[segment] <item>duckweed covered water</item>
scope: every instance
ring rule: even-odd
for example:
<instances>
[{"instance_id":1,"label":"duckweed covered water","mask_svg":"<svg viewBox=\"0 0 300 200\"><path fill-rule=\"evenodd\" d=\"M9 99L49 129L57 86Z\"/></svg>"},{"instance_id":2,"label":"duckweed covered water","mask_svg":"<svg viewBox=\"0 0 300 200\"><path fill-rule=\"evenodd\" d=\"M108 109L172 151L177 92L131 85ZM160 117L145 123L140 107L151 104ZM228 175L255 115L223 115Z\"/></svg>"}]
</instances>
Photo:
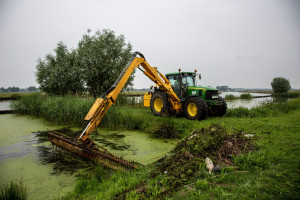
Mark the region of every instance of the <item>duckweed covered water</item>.
<instances>
[{"instance_id":1,"label":"duckweed covered water","mask_svg":"<svg viewBox=\"0 0 300 200\"><path fill-rule=\"evenodd\" d=\"M0 115L0 186L6 185L11 181L16 181L22 180L28 192L28 199L53 199L72 191L75 184L76 179L75 175L68 172L56 173L58 172L55 168L55 163L47 162L48 159L55 158L56 155L51 153L52 147L46 136L40 135L37 133L31 133L42 130L44 131L59 128L46 123L42 120L26 116L19 116L11 114Z\"/></svg>"},{"instance_id":2,"label":"duckweed covered water","mask_svg":"<svg viewBox=\"0 0 300 200\"><path fill-rule=\"evenodd\" d=\"M0 186L8 184L11 181L16 181L22 180L28 192L28 199L52 199L63 196L74 189L76 178L81 169L87 169L93 166L93 164L77 156L59 148L54 148L48 140L47 135L47 131L61 128L63 127L54 126L43 120L27 116L23 116L11 114L0 115ZM138 131L109 131L98 129L97 137L93 136L96 143L114 153L123 157L140 163L146 165L162 157L176 145L176 140L165 140L153 138L149 134Z\"/></svg>"},{"instance_id":3,"label":"duckweed covered water","mask_svg":"<svg viewBox=\"0 0 300 200\"><path fill-rule=\"evenodd\" d=\"M135 131L130 131L126 130L122 131L116 131L98 130L98 137L94 141L100 146L105 148L111 152L120 156L122 156L126 159L129 159L139 163L145 165L149 164L165 156L165 154L175 147L177 141L174 139L160 139L154 138L149 134L139 131L133 130Z\"/></svg>"}]
</instances>

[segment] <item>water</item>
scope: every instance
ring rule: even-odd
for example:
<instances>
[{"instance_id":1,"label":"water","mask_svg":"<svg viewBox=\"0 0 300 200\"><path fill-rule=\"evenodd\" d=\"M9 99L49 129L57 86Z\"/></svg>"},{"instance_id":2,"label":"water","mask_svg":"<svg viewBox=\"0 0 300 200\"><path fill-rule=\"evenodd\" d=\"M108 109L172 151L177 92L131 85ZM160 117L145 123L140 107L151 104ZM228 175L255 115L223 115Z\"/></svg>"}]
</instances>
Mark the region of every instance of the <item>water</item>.
<instances>
[{"instance_id":1,"label":"water","mask_svg":"<svg viewBox=\"0 0 300 200\"><path fill-rule=\"evenodd\" d=\"M130 131L126 130L122 131L110 131L100 130L97 139L94 140L97 144L107 149L113 153L122 156L126 159L132 160L140 163L146 165L151 163L161 158L175 146L177 142L175 139L161 139L153 138L150 134L146 134L142 132L138 131Z\"/></svg>"},{"instance_id":2,"label":"water","mask_svg":"<svg viewBox=\"0 0 300 200\"><path fill-rule=\"evenodd\" d=\"M82 159L82 158L59 148L54 148L48 140L47 135L47 131L62 128L62 127L52 125L42 119L38 119L30 116L24 116L12 114L2 114L0 118L0 186L8 184L11 181L17 181L22 180L28 191L28 199L53 199L65 195L69 192L73 192L77 177L82 171L82 169L87 169L92 167L93 163ZM98 129L98 136L92 135L96 143L116 154L122 156L126 159L130 159L145 165L150 163L162 157L175 146L177 140L168 140L152 138L150 134L145 133L138 131L107 131Z\"/></svg>"},{"instance_id":3,"label":"water","mask_svg":"<svg viewBox=\"0 0 300 200\"><path fill-rule=\"evenodd\" d=\"M131 102L138 103L144 103L142 102L143 100L143 96L128 96L130 97L126 97L127 103L133 103Z\"/></svg>"},{"instance_id":4,"label":"water","mask_svg":"<svg viewBox=\"0 0 300 200\"><path fill-rule=\"evenodd\" d=\"M10 110L10 101L0 101L0 111L3 110Z\"/></svg>"},{"instance_id":5,"label":"water","mask_svg":"<svg viewBox=\"0 0 300 200\"><path fill-rule=\"evenodd\" d=\"M243 107L250 108L258 106L264 102L271 101L274 99L271 97L265 97L261 98L244 99L226 100L226 101L228 108L232 108ZM227 95L231 94L237 97L238 97L242 94L246 94L247 93L233 92L222 92L220 96L224 98ZM267 96L271 94L255 93L250 93L251 95L255 97L256 96Z\"/></svg>"},{"instance_id":6,"label":"water","mask_svg":"<svg viewBox=\"0 0 300 200\"><path fill-rule=\"evenodd\" d=\"M35 131L60 128L51 125L41 120L27 116L19 116L11 114L0 115L0 186L7 184L11 181L18 181L22 180L27 189L29 199L52 199L66 194L72 191L76 180L75 174L65 171L58 173L55 168L55 163L47 162L47 159L50 159L56 156L52 152L52 147L45 135L39 135L39 133L31 133Z\"/></svg>"},{"instance_id":7,"label":"water","mask_svg":"<svg viewBox=\"0 0 300 200\"><path fill-rule=\"evenodd\" d=\"M252 94L250 95L254 97L261 96L268 96L271 94L261 93L250 93L236 92L223 92L219 95L222 97L226 97L225 96L230 94L235 96L238 97L242 94Z\"/></svg>"}]
</instances>

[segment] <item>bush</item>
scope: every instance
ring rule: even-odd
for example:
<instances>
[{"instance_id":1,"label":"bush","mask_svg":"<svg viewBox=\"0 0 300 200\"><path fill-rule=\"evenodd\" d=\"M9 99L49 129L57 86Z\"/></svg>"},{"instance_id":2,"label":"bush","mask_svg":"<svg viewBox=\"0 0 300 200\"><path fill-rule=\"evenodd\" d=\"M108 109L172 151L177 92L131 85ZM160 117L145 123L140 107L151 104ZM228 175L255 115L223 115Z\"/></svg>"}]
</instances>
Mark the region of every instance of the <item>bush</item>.
<instances>
[{"instance_id":1,"label":"bush","mask_svg":"<svg viewBox=\"0 0 300 200\"><path fill-rule=\"evenodd\" d=\"M251 97L251 94L247 93L248 94L241 94L240 97L242 99L251 99L252 95Z\"/></svg>"},{"instance_id":2,"label":"bush","mask_svg":"<svg viewBox=\"0 0 300 200\"><path fill-rule=\"evenodd\" d=\"M226 100L233 100L239 98L237 97L232 94L227 94L225 97Z\"/></svg>"},{"instance_id":3,"label":"bush","mask_svg":"<svg viewBox=\"0 0 300 200\"><path fill-rule=\"evenodd\" d=\"M282 77L276 77L276 79L275 77L271 83L272 88L274 93L287 93L291 88L289 80Z\"/></svg>"}]
</instances>

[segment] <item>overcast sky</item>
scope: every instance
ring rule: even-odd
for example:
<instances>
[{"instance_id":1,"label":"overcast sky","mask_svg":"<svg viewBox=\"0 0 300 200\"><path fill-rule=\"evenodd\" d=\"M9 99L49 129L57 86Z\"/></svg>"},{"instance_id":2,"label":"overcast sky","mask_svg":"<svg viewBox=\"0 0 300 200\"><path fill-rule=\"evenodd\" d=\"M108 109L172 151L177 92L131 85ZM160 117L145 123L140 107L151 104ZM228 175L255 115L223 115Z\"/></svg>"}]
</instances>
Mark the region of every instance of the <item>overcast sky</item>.
<instances>
[{"instance_id":1,"label":"overcast sky","mask_svg":"<svg viewBox=\"0 0 300 200\"><path fill-rule=\"evenodd\" d=\"M39 56L43 59L46 54L51 53L59 41L63 42L70 48L76 48L78 42L89 27L94 32L98 29L111 29L118 35L123 34L128 42L133 45L133 51L139 51L143 53L150 65L155 66L163 73L174 72L180 67L185 71L193 71L197 69L202 75L202 80L198 84L213 86L227 85L234 88L271 88L270 83L274 77L282 76L289 79L293 88L300 88L300 0L145 0L12 0L0 0L0 87L18 86L22 88L34 85L38 86L35 80L36 63ZM152 82L146 79L144 75L137 71L134 83L134 88L149 88Z\"/></svg>"}]
</instances>

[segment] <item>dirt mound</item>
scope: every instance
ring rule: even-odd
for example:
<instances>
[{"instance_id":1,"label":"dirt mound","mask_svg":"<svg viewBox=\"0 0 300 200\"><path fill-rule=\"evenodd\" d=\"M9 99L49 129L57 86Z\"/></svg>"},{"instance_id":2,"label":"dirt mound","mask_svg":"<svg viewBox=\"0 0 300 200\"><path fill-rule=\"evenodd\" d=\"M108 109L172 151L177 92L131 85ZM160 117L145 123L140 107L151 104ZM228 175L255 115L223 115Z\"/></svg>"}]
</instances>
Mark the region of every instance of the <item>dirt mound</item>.
<instances>
[{"instance_id":1,"label":"dirt mound","mask_svg":"<svg viewBox=\"0 0 300 200\"><path fill-rule=\"evenodd\" d=\"M245 137L245 133L239 131L235 133L227 133L226 129L219 124L212 124L211 126L194 131L186 138L176 145L171 155L159 163L159 165L152 175L156 176L160 174L165 174L167 178L168 186L165 191L169 189L176 189L184 184L199 171L199 166L205 162L205 158L208 157L213 161L215 165L220 165L224 166L232 164L232 159L234 155L239 155L239 154L249 150L252 146L250 142L250 138Z\"/></svg>"}]
</instances>

